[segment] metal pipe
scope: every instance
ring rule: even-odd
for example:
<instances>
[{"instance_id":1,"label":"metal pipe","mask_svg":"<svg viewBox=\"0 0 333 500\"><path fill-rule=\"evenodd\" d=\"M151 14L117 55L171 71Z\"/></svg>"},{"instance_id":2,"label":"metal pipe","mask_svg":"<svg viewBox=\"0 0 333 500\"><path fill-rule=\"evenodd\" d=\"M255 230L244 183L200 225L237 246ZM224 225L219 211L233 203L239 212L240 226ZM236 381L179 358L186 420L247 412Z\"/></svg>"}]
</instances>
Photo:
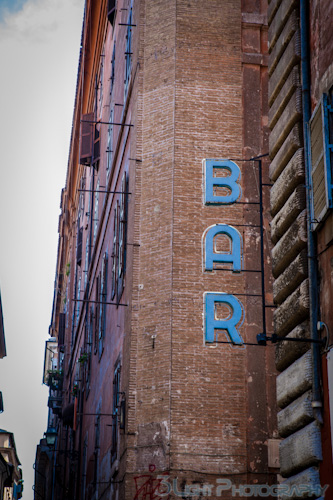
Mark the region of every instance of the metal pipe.
<instances>
[{"instance_id":1,"label":"metal pipe","mask_svg":"<svg viewBox=\"0 0 333 500\"><path fill-rule=\"evenodd\" d=\"M261 280L262 302L262 325L263 329L262 333L266 336L266 318L265 295L265 283L264 260L264 239L263 216L263 204L262 181L262 159L255 159L258 163L259 185L259 190L260 208L259 213L260 221L259 226L260 224L260 248L261 270Z\"/></svg>"},{"instance_id":2,"label":"metal pipe","mask_svg":"<svg viewBox=\"0 0 333 500\"><path fill-rule=\"evenodd\" d=\"M309 152L308 125L311 116L310 73L309 48L309 9L308 0L301 0L300 5L301 51L301 63L303 110L304 153L306 184L307 231L308 239L309 294L310 314L310 334L312 339L317 340L319 339L317 328L318 314L318 277L316 247L316 238L311 228L310 170ZM317 421L322 424L320 378L320 344L315 341L312 345L313 392L313 400L312 402L314 415Z\"/></svg>"}]
</instances>

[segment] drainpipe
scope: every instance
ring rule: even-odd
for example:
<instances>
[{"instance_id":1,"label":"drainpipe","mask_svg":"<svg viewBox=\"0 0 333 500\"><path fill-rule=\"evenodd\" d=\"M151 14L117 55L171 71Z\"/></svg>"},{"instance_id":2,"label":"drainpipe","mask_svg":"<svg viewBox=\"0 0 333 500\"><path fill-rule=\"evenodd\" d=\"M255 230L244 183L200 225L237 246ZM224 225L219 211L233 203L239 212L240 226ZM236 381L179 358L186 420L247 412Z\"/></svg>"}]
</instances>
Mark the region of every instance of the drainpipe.
<instances>
[{"instance_id":1,"label":"drainpipe","mask_svg":"<svg viewBox=\"0 0 333 500\"><path fill-rule=\"evenodd\" d=\"M318 319L318 276L317 265L316 242L315 234L311 229L311 207L310 188L311 184L310 171L310 162L309 158L310 148L308 137L308 124L311 117L310 73L309 48L309 0L300 0L301 52L302 95L303 105L303 121L304 143L304 152L306 183L306 203L308 218L307 216L308 253L309 287L310 323L310 333L312 339L319 340L317 325ZM312 352L313 386L313 394L312 405L315 418L319 423L323 423L321 410L322 406L321 395L321 369L320 344L316 343L312 343L311 347Z\"/></svg>"}]
</instances>

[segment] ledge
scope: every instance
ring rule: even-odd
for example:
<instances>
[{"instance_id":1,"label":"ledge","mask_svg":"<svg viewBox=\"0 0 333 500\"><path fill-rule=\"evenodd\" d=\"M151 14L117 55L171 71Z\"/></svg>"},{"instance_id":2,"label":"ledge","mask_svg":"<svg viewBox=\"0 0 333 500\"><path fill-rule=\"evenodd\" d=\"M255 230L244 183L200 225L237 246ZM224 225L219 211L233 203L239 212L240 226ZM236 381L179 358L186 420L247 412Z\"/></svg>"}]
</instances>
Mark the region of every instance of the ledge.
<instances>
[{"instance_id":1,"label":"ledge","mask_svg":"<svg viewBox=\"0 0 333 500\"><path fill-rule=\"evenodd\" d=\"M277 377L276 381L277 399L277 403L280 408L284 408L290 404L290 403L312 387L312 359L311 350L310 350L291 365Z\"/></svg>"},{"instance_id":2,"label":"ledge","mask_svg":"<svg viewBox=\"0 0 333 500\"><path fill-rule=\"evenodd\" d=\"M321 433L320 428L317 422L313 422L284 440L283 440L280 446L280 468L282 476L288 477L313 465L317 465L322 458L321 443Z\"/></svg>"}]
</instances>

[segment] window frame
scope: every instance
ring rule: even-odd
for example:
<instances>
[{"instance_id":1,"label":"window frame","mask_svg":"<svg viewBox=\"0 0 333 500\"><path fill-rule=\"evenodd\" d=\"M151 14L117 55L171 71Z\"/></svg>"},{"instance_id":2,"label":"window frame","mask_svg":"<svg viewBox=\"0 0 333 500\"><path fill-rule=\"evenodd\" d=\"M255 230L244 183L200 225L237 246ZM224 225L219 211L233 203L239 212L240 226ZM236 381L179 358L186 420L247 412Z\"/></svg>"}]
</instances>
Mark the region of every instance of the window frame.
<instances>
[{"instance_id":1,"label":"window frame","mask_svg":"<svg viewBox=\"0 0 333 500\"><path fill-rule=\"evenodd\" d=\"M113 383L112 406L112 429L111 452L111 464L113 464L116 459L118 454L118 450L119 436L118 437L119 429L118 420L120 409L120 404L119 406L120 398L120 389L121 379L120 381L121 373L121 363L119 359L115 365L114 370Z\"/></svg>"},{"instance_id":2,"label":"window frame","mask_svg":"<svg viewBox=\"0 0 333 500\"><path fill-rule=\"evenodd\" d=\"M107 285L108 263L108 255L106 251L103 256L102 265L101 275L100 280L100 289L98 309L99 319L99 331L98 344L99 358L100 360L104 350L104 342L106 327L106 311L107 289Z\"/></svg>"}]
</instances>

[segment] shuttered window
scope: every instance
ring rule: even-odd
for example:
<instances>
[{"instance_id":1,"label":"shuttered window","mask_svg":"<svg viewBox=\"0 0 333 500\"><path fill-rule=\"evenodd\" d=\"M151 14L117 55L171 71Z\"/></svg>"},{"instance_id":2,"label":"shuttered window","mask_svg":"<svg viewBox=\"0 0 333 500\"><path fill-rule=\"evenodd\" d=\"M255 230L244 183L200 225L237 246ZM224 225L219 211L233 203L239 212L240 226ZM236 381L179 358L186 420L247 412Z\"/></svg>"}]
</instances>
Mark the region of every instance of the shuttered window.
<instances>
[{"instance_id":1,"label":"shuttered window","mask_svg":"<svg viewBox=\"0 0 333 500\"><path fill-rule=\"evenodd\" d=\"M83 231L83 227L80 227L78 231L77 240L77 265L81 266L82 260L82 249Z\"/></svg>"},{"instance_id":2,"label":"shuttered window","mask_svg":"<svg viewBox=\"0 0 333 500\"><path fill-rule=\"evenodd\" d=\"M88 396L90 388L91 367L92 359L92 349L93 333L94 315L94 311L93 306L90 306L89 313L87 318L86 327L86 348L87 358L85 370L86 392L86 397Z\"/></svg>"},{"instance_id":3,"label":"shuttered window","mask_svg":"<svg viewBox=\"0 0 333 500\"><path fill-rule=\"evenodd\" d=\"M118 423L119 407L120 385L120 362L118 362L115 367L113 383L113 393L112 416L112 433L111 456L111 463L113 463L117 457L118 443Z\"/></svg>"},{"instance_id":4,"label":"shuttered window","mask_svg":"<svg viewBox=\"0 0 333 500\"><path fill-rule=\"evenodd\" d=\"M76 311L76 315L75 324L76 328L78 326L80 311L80 303L81 285L81 277L80 275L78 282L77 294Z\"/></svg>"},{"instance_id":5,"label":"shuttered window","mask_svg":"<svg viewBox=\"0 0 333 500\"><path fill-rule=\"evenodd\" d=\"M112 258L112 262L111 285L111 299L115 299L114 298L116 294L116 287L117 281L116 277L117 271L118 251L118 247L117 243L118 239L118 202L116 202L116 206L114 210L114 216L113 237Z\"/></svg>"},{"instance_id":6,"label":"shuttered window","mask_svg":"<svg viewBox=\"0 0 333 500\"><path fill-rule=\"evenodd\" d=\"M94 113L82 114L81 124L80 145L80 164L89 166L93 165L96 170L98 170L98 165L100 158L100 133L97 127Z\"/></svg>"},{"instance_id":7,"label":"shuttered window","mask_svg":"<svg viewBox=\"0 0 333 500\"><path fill-rule=\"evenodd\" d=\"M94 214L93 224L94 222L93 239L93 245L95 245L96 238L99 219L98 220L99 212L99 192L100 182L98 178L95 194L94 192L95 199Z\"/></svg>"},{"instance_id":8,"label":"shuttered window","mask_svg":"<svg viewBox=\"0 0 333 500\"><path fill-rule=\"evenodd\" d=\"M127 218L127 177L126 172L124 172L122 180L120 208L119 213L119 237L118 260L118 277L117 275L118 283L118 299L119 301L122 294L124 284L125 267L126 259L126 240Z\"/></svg>"},{"instance_id":9,"label":"shuttered window","mask_svg":"<svg viewBox=\"0 0 333 500\"><path fill-rule=\"evenodd\" d=\"M100 283L101 279L100 274L96 277L96 282L95 297L96 307L95 311L96 311L94 318L94 354L98 353L97 352L98 346L99 322L100 317L98 313L99 310L98 305L100 294Z\"/></svg>"},{"instance_id":10,"label":"shuttered window","mask_svg":"<svg viewBox=\"0 0 333 500\"><path fill-rule=\"evenodd\" d=\"M93 154L93 158L92 162L93 166L97 171L98 169L100 157L100 133L96 126L95 128L94 143Z\"/></svg>"},{"instance_id":11,"label":"shuttered window","mask_svg":"<svg viewBox=\"0 0 333 500\"><path fill-rule=\"evenodd\" d=\"M121 187L121 199L116 201L116 206L114 210L114 225L113 236L112 259L111 286L111 299L117 298L116 299L118 303L120 301L124 287L124 282L126 267L126 250L127 216L128 181L128 177L126 172L124 172Z\"/></svg>"},{"instance_id":12,"label":"shuttered window","mask_svg":"<svg viewBox=\"0 0 333 500\"><path fill-rule=\"evenodd\" d=\"M80 164L85 165L90 165L92 160L93 141L94 127L93 120L94 122L94 113L90 113L82 115L81 126L80 149Z\"/></svg>"},{"instance_id":13,"label":"shuttered window","mask_svg":"<svg viewBox=\"0 0 333 500\"><path fill-rule=\"evenodd\" d=\"M125 64L125 80L124 82L125 86L124 90L124 94L125 100L127 95L130 78L132 57L131 58L132 52L131 54L132 46L132 5L131 5L127 21L127 28L126 41Z\"/></svg>"},{"instance_id":14,"label":"shuttered window","mask_svg":"<svg viewBox=\"0 0 333 500\"><path fill-rule=\"evenodd\" d=\"M316 108L309 123L310 148L311 166L311 188L312 210L312 229L315 230L320 222L324 219L328 212L332 207L332 171L331 160L333 148L330 138L330 121L332 109L328 102L328 98L325 93Z\"/></svg>"},{"instance_id":15,"label":"shuttered window","mask_svg":"<svg viewBox=\"0 0 333 500\"><path fill-rule=\"evenodd\" d=\"M115 57L116 45L116 41L114 41L113 51L112 56L111 65L111 69L110 88L110 95L112 94L115 78Z\"/></svg>"},{"instance_id":16,"label":"shuttered window","mask_svg":"<svg viewBox=\"0 0 333 500\"><path fill-rule=\"evenodd\" d=\"M106 175L107 181L108 181L111 170L112 161L113 157L113 124L114 110L112 107L110 110L109 120L108 131L107 152L107 156Z\"/></svg>"},{"instance_id":17,"label":"shuttered window","mask_svg":"<svg viewBox=\"0 0 333 500\"><path fill-rule=\"evenodd\" d=\"M100 285L99 310L99 359L103 352L104 347L104 343L106 324L106 309L107 287L107 280L108 260L108 256L106 252L103 257L101 276Z\"/></svg>"}]
</instances>

